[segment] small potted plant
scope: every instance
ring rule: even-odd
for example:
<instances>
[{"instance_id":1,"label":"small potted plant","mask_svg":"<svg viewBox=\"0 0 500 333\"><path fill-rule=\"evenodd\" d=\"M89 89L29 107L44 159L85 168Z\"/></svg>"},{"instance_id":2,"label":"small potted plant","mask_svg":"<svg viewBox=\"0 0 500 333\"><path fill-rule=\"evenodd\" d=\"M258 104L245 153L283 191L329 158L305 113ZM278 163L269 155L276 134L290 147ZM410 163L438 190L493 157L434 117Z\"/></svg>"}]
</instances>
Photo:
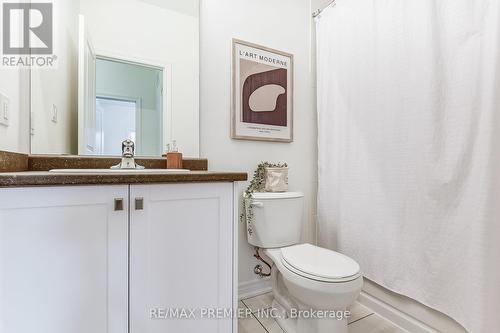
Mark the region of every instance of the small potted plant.
<instances>
[{"instance_id":1,"label":"small potted plant","mask_svg":"<svg viewBox=\"0 0 500 333\"><path fill-rule=\"evenodd\" d=\"M288 168L286 164L278 164L278 165L267 167L265 167L265 192L286 192L288 189Z\"/></svg>"},{"instance_id":2,"label":"small potted plant","mask_svg":"<svg viewBox=\"0 0 500 333\"><path fill-rule=\"evenodd\" d=\"M288 167L286 163L279 163L261 162L255 171L253 177L244 193L243 208L240 218L242 221L246 220L248 231L252 235L252 230L253 210L251 204L253 192L283 192L288 190Z\"/></svg>"}]
</instances>

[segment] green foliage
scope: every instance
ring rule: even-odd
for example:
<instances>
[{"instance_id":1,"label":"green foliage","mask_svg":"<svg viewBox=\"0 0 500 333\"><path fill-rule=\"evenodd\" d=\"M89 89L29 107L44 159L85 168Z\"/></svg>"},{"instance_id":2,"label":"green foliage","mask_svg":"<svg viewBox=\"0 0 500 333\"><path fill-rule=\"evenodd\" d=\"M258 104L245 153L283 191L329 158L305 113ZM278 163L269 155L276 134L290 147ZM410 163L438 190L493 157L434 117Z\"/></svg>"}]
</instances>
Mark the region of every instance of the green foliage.
<instances>
[{"instance_id":1,"label":"green foliage","mask_svg":"<svg viewBox=\"0 0 500 333\"><path fill-rule=\"evenodd\" d=\"M279 163L261 162L257 167L255 171L252 179L249 185L245 191L245 197L243 201L243 205L242 214L240 215L240 219L243 223L246 219L249 233L252 234L251 224L254 215L253 210L250 204L251 204L253 193L258 192L265 192L265 168L286 168L288 167L287 163Z\"/></svg>"}]
</instances>

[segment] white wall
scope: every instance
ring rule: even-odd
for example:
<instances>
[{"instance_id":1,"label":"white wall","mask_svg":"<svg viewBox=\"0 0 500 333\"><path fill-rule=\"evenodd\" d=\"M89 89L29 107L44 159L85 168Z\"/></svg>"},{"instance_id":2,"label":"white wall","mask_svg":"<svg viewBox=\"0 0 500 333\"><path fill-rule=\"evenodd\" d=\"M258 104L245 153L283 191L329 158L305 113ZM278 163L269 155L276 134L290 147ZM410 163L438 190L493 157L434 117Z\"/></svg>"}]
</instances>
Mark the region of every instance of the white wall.
<instances>
[{"instance_id":1,"label":"white wall","mask_svg":"<svg viewBox=\"0 0 500 333\"><path fill-rule=\"evenodd\" d=\"M79 8L78 1L72 0L54 1L54 16L56 17L54 30L55 46L54 53L57 57L57 68L33 68L31 75L31 106L34 129L31 146L31 152L35 153L64 154L78 154L77 139L77 102L77 72L78 60L77 56L78 34L78 14ZM57 123L52 121L52 114L53 104L57 109ZM28 131L24 135L29 136Z\"/></svg>"},{"instance_id":2,"label":"white wall","mask_svg":"<svg viewBox=\"0 0 500 333\"><path fill-rule=\"evenodd\" d=\"M30 122L29 115L30 111L29 106L29 70L18 68L0 68L0 93L8 97L10 104L9 126L0 125L0 150L25 153L29 153L29 126Z\"/></svg>"},{"instance_id":3,"label":"white wall","mask_svg":"<svg viewBox=\"0 0 500 333\"><path fill-rule=\"evenodd\" d=\"M85 18L97 55L101 52L127 58L134 58L148 61L154 64L172 65L172 80L171 85L167 82L166 89L172 89L172 139L177 141L180 150L185 156L198 157L199 153L199 28L198 17L167 9L157 1L119 0L80 0L80 9Z\"/></svg>"},{"instance_id":4,"label":"white wall","mask_svg":"<svg viewBox=\"0 0 500 333\"><path fill-rule=\"evenodd\" d=\"M200 144L201 156L209 158L209 169L246 171L251 176L258 163L262 161L287 161L290 168L289 184L291 190L302 190L305 194L304 231L304 241L314 242L314 224L315 220L317 155L316 148L316 114L313 104L313 97L310 62L310 43L311 25L310 4L309 0L261 0L248 1L242 0L201 0L201 27ZM231 140L230 135L231 48L232 38L237 38L294 54L295 69L294 92L294 142L289 144ZM244 226L240 222L239 245L239 276L240 286L259 279L253 272L253 268L256 263L252 257L253 249L247 244Z\"/></svg>"}]
</instances>

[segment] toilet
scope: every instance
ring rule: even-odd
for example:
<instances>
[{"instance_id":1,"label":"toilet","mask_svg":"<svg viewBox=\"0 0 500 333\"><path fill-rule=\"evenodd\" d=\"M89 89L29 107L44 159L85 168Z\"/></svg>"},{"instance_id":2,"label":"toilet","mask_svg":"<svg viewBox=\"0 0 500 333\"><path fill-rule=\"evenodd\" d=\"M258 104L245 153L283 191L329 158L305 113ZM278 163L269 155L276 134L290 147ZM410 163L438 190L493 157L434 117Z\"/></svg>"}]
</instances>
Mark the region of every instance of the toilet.
<instances>
[{"instance_id":1,"label":"toilet","mask_svg":"<svg viewBox=\"0 0 500 333\"><path fill-rule=\"evenodd\" d=\"M283 192L281 193L253 193L249 204L253 212L253 218L247 222L247 239L250 244L263 250L264 254L273 261L271 275L274 301L271 313L285 333L347 333L348 308L353 304L361 291L363 280L359 265L353 259L337 252L306 243L300 243L304 194L299 192Z\"/></svg>"}]
</instances>

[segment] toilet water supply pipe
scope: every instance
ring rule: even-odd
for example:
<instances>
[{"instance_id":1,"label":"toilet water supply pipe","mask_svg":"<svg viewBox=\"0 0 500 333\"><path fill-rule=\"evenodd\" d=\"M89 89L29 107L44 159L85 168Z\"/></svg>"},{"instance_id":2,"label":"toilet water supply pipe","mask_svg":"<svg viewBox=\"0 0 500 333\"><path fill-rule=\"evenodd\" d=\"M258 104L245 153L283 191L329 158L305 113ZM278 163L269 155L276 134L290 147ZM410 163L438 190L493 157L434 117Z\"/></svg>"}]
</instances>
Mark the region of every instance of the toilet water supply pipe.
<instances>
[{"instance_id":1,"label":"toilet water supply pipe","mask_svg":"<svg viewBox=\"0 0 500 333\"><path fill-rule=\"evenodd\" d=\"M259 247L255 247L255 250L256 252L253 256L258 260L264 263L269 269L269 273L263 273L263 269L262 265L256 265L254 268L254 273L262 278L263 277L267 277L271 276L271 273L272 269L271 265L262 258L259 253Z\"/></svg>"},{"instance_id":2,"label":"toilet water supply pipe","mask_svg":"<svg viewBox=\"0 0 500 333\"><path fill-rule=\"evenodd\" d=\"M273 293L273 307L278 305L286 319L287 309L293 308L293 304L289 299L279 292L278 279L279 273L278 275L278 270L276 265L271 265L262 258L259 253L260 248L255 246L255 252L254 257L258 260L262 262L270 269L270 273L262 273L262 265L256 265L253 272L261 277L267 277L272 276L271 280Z\"/></svg>"}]
</instances>

